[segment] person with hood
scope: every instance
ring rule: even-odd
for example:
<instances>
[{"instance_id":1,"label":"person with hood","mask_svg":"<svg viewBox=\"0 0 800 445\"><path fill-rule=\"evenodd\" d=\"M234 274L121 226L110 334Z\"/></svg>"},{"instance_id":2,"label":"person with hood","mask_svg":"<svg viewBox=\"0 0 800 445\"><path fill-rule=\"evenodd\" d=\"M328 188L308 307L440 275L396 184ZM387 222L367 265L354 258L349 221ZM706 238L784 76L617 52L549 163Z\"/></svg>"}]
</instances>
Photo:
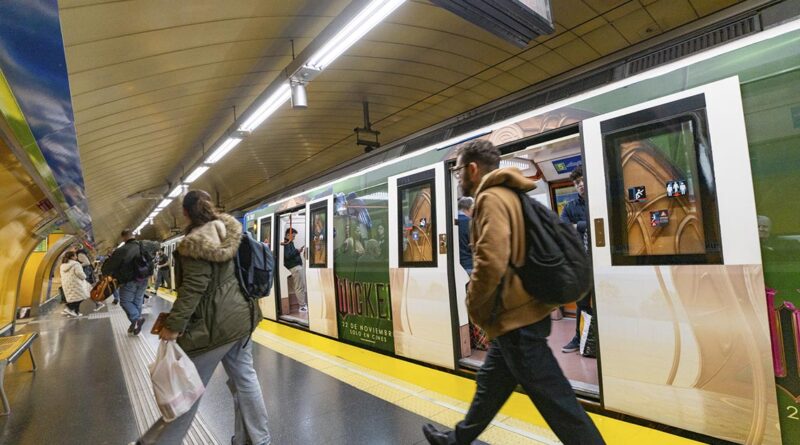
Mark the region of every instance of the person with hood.
<instances>
[{"instance_id":1,"label":"person with hood","mask_svg":"<svg viewBox=\"0 0 800 445\"><path fill-rule=\"evenodd\" d=\"M550 313L554 306L541 302L526 292L512 265L522 266L526 257L525 224L518 192L527 192L535 187L534 181L524 177L517 168L499 168L500 151L488 141L474 140L461 146L454 172L465 195L475 197L471 237L473 252L473 269L467 293L466 302L470 319L484 330L491 341L485 361L476 377L477 389L465 418L451 431L441 431L431 424L423 425L423 432L430 445L471 444L489 424L519 383L553 431L564 444L604 444L601 435L578 401L572 388L547 344L551 326Z\"/></svg>"},{"instance_id":2,"label":"person with hood","mask_svg":"<svg viewBox=\"0 0 800 445\"><path fill-rule=\"evenodd\" d=\"M270 443L267 413L260 386L253 363L251 334L262 317L258 304L242 293L235 272L234 258L237 254L243 231L241 223L232 216L215 211L210 194L201 190L192 190L183 198L183 212L189 222L185 236L178 246L174 259L177 297L159 335L161 340L176 341L193 362L204 385L208 384L217 366L221 362L228 376L228 385L234 399L235 433L231 443L235 445L261 445ZM179 444L187 433L200 403L199 399L189 411L170 423L159 418L135 444Z\"/></svg>"},{"instance_id":3,"label":"person with hood","mask_svg":"<svg viewBox=\"0 0 800 445\"><path fill-rule=\"evenodd\" d=\"M89 297L90 293L89 284L86 280L86 276L83 270L81 263L77 260L77 256L76 252L70 250L65 253L60 267L61 283L66 303L66 307L63 312L67 316L77 317L81 315L79 309L81 302Z\"/></svg>"}]
</instances>

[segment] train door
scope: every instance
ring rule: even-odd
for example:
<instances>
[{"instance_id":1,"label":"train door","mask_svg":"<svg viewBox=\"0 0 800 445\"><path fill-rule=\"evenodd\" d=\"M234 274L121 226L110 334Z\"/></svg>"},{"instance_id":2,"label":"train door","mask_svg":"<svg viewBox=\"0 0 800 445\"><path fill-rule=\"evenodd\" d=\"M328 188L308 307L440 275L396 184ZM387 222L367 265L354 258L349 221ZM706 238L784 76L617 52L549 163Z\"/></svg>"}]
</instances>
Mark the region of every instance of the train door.
<instances>
[{"instance_id":1,"label":"train door","mask_svg":"<svg viewBox=\"0 0 800 445\"><path fill-rule=\"evenodd\" d=\"M308 307L306 314L310 330L329 336L334 337L338 335L336 309L336 300L334 280L333 247L333 225L332 210L333 197L329 196L307 203L306 211L309 216L307 231L306 280Z\"/></svg>"},{"instance_id":2,"label":"train door","mask_svg":"<svg viewBox=\"0 0 800 445\"><path fill-rule=\"evenodd\" d=\"M279 232L275 235L278 240L278 245L276 262L278 271L279 289L278 294L280 298L277 309L279 319L300 325L308 328L308 315L306 277L307 250L306 209L302 208L280 214L279 219Z\"/></svg>"},{"instance_id":3,"label":"train door","mask_svg":"<svg viewBox=\"0 0 800 445\"><path fill-rule=\"evenodd\" d=\"M773 367L751 171L738 78L734 77L586 120L582 127L585 152L598 328L603 403L606 408L732 440L743 441L750 431L764 431L763 443L779 443ZM690 417L683 414L700 406L704 408Z\"/></svg>"},{"instance_id":4,"label":"train door","mask_svg":"<svg viewBox=\"0 0 800 445\"><path fill-rule=\"evenodd\" d=\"M395 354L444 367L455 369L452 325L446 321L451 320L450 299L447 271L447 253L448 247L445 222L445 205L444 162L436 165L414 170L402 175L389 177L389 238L390 242L389 263L391 302Z\"/></svg>"},{"instance_id":5,"label":"train door","mask_svg":"<svg viewBox=\"0 0 800 445\"><path fill-rule=\"evenodd\" d=\"M276 250L275 247L274 214L269 214L259 218L252 229L249 228L257 239L267 245L268 249L275 255ZM276 286L274 281L268 297L259 298L259 303L263 316L268 319L275 321L277 317L276 300ZM276 268L279 267L279 263L276 259L275 264Z\"/></svg>"}]
</instances>

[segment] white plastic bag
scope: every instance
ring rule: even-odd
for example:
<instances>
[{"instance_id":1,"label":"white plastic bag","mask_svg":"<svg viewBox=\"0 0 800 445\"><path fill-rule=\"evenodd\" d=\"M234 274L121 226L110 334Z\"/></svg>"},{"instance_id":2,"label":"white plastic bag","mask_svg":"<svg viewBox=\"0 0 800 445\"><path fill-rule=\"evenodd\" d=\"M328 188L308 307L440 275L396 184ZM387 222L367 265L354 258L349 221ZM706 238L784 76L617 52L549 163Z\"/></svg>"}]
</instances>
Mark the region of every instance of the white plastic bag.
<instances>
[{"instance_id":1,"label":"white plastic bag","mask_svg":"<svg viewBox=\"0 0 800 445\"><path fill-rule=\"evenodd\" d=\"M175 341L161 341L155 360L150 366L150 374L156 401L165 422L170 422L189 411L194 403L200 398L205 389L194 364Z\"/></svg>"}]
</instances>

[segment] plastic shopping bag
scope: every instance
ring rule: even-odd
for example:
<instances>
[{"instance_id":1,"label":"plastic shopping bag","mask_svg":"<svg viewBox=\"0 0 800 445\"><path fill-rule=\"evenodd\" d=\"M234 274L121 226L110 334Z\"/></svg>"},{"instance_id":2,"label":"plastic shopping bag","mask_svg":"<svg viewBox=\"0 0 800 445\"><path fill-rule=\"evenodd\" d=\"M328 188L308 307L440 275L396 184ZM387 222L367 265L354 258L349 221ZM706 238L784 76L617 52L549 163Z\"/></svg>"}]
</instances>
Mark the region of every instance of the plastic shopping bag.
<instances>
[{"instance_id":1,"label":"plastic shopping bag","mask_svg":"<svg viewBox=\"0 0 800 445\"><path fill-rule=\"evenodd\" d=\"M155 362L150 365L150 374L156 401L164 421L170 422L189 411L193 405L201 396L205 389L194 364L175 341L161 341L156 357Z\"/></svg>"}]
</instances>

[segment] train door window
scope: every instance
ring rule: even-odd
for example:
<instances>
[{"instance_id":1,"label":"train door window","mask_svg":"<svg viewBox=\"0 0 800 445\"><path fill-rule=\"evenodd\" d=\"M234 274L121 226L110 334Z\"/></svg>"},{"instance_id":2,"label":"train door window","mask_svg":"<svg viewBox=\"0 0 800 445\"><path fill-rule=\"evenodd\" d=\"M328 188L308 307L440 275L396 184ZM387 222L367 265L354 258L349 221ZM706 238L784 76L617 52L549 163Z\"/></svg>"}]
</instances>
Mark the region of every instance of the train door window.
<instances>
[{"instance_id":1,"label":"train door window","mask_svg":"<svg viewBox=\"0 0 800 445\"><path fill-rule=\"evenodd\" d=\"M260 241L267 245L268 249L272 249L273 240L272 237L272 217L262 217L258 223L258 227L259 241Z\"/></svg>"},{"instance_id":2,"label":"train door window","mask_svg":"<svg viewBox=\"0 0 800 445\"><path fill-rule=\"evenodd\" d=\"M601 124L608 184L608 204L612 265L673 264L722 264L722 252L711 151L703 94L608 120Z\"/></svg>"},{"instance_id":3,"label":"train door window","mask_svg":"<svg viewBox=\"0 0 800 445\"><path fill-rule=\"evenodd\" d=\"M437 267L437 256L435 252L435 236L436 232L435 211L435 174L434 170L430 170L398 180L399 228L399 263L401 267Z\"/></svg>"},{"instance_id":4,"label":"train door window","mask_svg":"<svg viewBox=\"0 0 800 445\"><path fill-rule=\"evenodd\" d=\"M309 243L309 268L328 268L327 259L328 255L327 248L327 242L328 236L327 232L328 220L328 210L327 201L323 201L316 204L312 205L310 212Z\"/></svg>"},{"instance_id":5,"label":"train door window","mask_svg":"<svg viewBox=\"0 0 800 445\"><path fill-rule=\"evenodd\" d=\"M307 299L305 268L307 248L306 232L306 213L305 208L297 211L281 215L280 220L281 233L282 237L279 250L281 267L279 268L280 290L280 301L279 306L280 316L282 320L308 326Z\"/></svg>"}]
</instances>

